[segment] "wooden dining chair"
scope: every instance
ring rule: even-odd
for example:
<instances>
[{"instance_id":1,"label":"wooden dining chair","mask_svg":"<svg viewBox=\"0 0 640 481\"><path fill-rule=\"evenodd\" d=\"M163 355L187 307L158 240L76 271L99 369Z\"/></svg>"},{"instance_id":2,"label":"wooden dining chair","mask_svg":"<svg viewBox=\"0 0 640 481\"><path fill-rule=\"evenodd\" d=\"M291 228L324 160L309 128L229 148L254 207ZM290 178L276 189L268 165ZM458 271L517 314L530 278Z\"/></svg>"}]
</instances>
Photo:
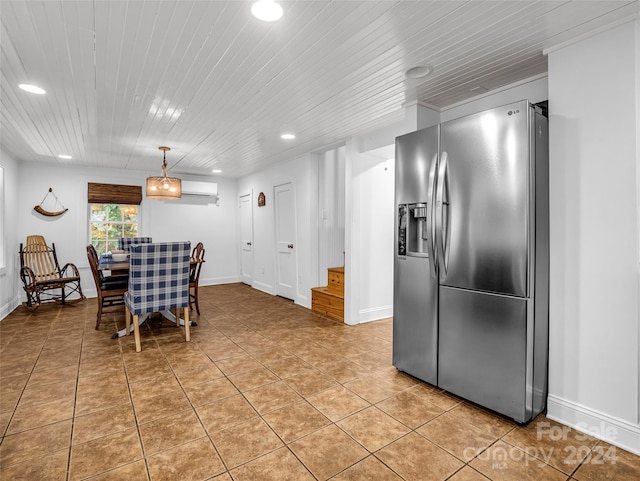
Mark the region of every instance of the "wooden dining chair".
<instances>
[{"instance_id":1,"label":"wooden dining chair","mask_svg":"<svg viewBox=\"0 0 640 481\"><path fill-rule=\"evenodd\" d=\"M118 240L118 248L125 251L127 254L130 250L130 246L134 245L152 243L152 237L120 237Z\"/></svg>"},{"instance_id":2,"label":"wooden dining chair","mask_svg":"<svg viewBox=\"0 0 640 481\"><path fill-rule=\"evenodd\" d=\"M20 275L26 295L25 307L29 310L35 311L43 301L56 301L62 304L81 301L85 298L81 288L80 275L76 266L72 263L67 263L61 269L58 262L55 244L47 245L44 237L40 235L27 236L25 245L21 244L19 253L21 269Z\"/></svg>"},{"instance_id":3,"label":"wooden dining chair","mask_svg":"<svg viewBox=\"0 0 640 481\"><path fill-rule=\"evenodd\" d=\"M93 275L98 298L98 309L95 330L99 329L103 308L124 305L124 294L128 288L128 275L118 275L104 276L102 270L99 269L99 257L93 245L89 245L86 247L89 264Z\"/></svg>"},{"instance_id":4,"label":"wooden dining chair","mask_svg":"<svg viewBox=\"0 0 640 481\"><path fill-rule=\"evenodd\" d=\"M183 311L186 341L190 341L189 320L189 286L190 242L157 243L132 245L130 251L130 264L128 289L125 295L125 312L126 334L130 334L130 323L133 322L136 351L141 352L139 323L141 316L157 312L169 311L175 309L176 326L180 325L179 310Z\"/></svg>"},{"instance_id":5,"label":"wooden dining chair","mask_svg":"<svg viewBox=\"0 0 640 481\"><path fill-rule=\"evenodd\" d=\"M204 259L205 250L202 242L198 242L191 255L192 260L197 261L191 264L189 279L189 308L191 309L194 304L195 306L197 314L200 315L198 299L198 290L200 273Z\"/></svg>"}]
</instances>

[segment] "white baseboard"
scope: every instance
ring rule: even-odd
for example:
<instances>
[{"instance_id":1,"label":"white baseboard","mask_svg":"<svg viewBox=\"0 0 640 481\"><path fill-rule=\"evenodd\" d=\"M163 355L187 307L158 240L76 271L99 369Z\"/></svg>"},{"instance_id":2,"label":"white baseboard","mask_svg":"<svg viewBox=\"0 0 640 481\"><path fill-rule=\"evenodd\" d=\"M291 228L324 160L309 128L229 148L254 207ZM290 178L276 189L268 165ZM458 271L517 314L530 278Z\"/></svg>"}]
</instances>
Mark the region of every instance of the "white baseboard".
<instances>
[{"instance_id":1,"label":"white baseboard","mask_svg":"<svg viewBox=\"0 0 640 481\"><path fill-rule=\"evenodd\" d=\"M14 296L14 298L7 301L4 305L0 306L0 320L4 319L6 317L13 312L16 308L20 306L20 302L18 298Z\"/></svg>"},{"instance_id":2,"label":"white baseboard","mask_svg":"<svg viewBox=\"0 0 640 481\"><path fill-rule=\"evenodd\" d=\"M375 321L387 318L392 317L393 313L393 306L389 305L390 306L383 306L379 307L360 310L358 314L358 323L363 323Z\"/></svg>"},{"instance_id":3,"label":"white baseboard","mask_svg":"<svg viewBox=\"0 0 640 481\"><path fill-rule=\"evenodd\" d=\"M234 283L238 283L241 282L240 276L230 276L226 277L218 277L200 278L199 283L200 286L218 285Z\"/></svg>"},{"instance_id":4,"label":"white baseboard","mask_svg":"<svg viewBox=\"0 0 640 481\"><path fill-rule=\"evenodd\" d=\"M251 287L261 291L272 295L276 295L276 293L275 286L259 282L259 281L254 280Z\"/></svg>"},{"instance_id":5,"label":"white baseboard","mask_svg":"<svg viewBox=\"0 0 640 481\"><path fill-rule=\"evenodd\" d=\"M553 420L566 425L635 454L640 456L640 425L629 422L603 413L550 394L547 399L547 417Z\"/></svg>"}]
</instances>

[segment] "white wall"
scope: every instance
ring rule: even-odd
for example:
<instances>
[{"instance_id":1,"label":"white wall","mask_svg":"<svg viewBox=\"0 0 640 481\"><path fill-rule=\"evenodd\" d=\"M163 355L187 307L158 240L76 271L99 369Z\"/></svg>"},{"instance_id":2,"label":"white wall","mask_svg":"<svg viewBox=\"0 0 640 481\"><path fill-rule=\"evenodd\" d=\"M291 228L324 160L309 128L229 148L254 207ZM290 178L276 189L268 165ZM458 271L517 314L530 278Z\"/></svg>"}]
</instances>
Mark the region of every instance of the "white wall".
<instances>
[{"instance_id":1,"label":"white wall","mask_svg":"<svg viewBox=\"0 0 640 481\"><path fill-rule=\"evenodd\" d=\"M351 221L346 229L351 229L351 250L349 254L349 267L345 270L356 269L357 279L351 278L345 323L354 324L390 317L393 313L393 271L394 179L395 171L393 158L380 157L369 153L362 153L351 158L350 176L351 180L350 192L351 206Z\"/></svg>"},{"instance_id":2,"label":"white wall","mask_svg":"<svg viewBox=\"0 0 640 481\"><path fill-rule=\"evenodd\" d=\"M294 185L295 197L295 217L296 237L294 241L298 280L294 302L306 307L311 307L311 287L316 287L312 264L317 262L317 228L318 224L317 205L317 166L312 165L310 154L300 158L280 163L257 173L238 179L238 188L236 196L236 211L240 196L252 193L255 202L260 192L264 192L266 199L266 206L258 207L254 202L253 211L253 274L252 287L271 294L276 294L276 245L274 195L274 187L290 182Z\"/></svg>"},{"instance_id":3,"label":"white wall","mask_svg":"<svg viewBox=\"0 0 640 481\"><path fill-rule=\"evenodd\" d=\"M549 53L550 162L551 242L549 416L563 423L586 429L593 426L595 435L640 454L639 400L638 263L638 191L639 141L638 108L640 96L638 26L637 21Z\"/></svg>"},{"instance_id":4,"label":"white wall","mask_svg":"<svg viewBox=\"0 0 640 481\"><path fill-rule=\"evenodd\" d=\"M0 271L0 319L4 318L18 306L18 294L21 289L19 282L19 264L17 253L19 249L18 240L14 234L18 226L18 213L14 207L18 202L18 162L3 151L0 151L0 164L4 169L4 199L0 198L0 207L4 215L4 235L6 267Z\"/></svg>"},{"instance_id":5,"label":"white wall","mask_svg":"<svg viewBox=\"0 0 640 481\"><path fill-rule=\"evenodd\" d=\"M48 243L55 243L60 264L72 262L80 269L83 290L87 296L95 296L95 287L86 256L86 246L89 242L87 190L87 182L97 182L133 185L144 185L147 173L106 169L100 169L20 163L18 167L17 193L9 209L15 212L19 222L13 231L13 237L17 243L23 242L27 235L38 234L44 235ZM205 246L206 252L200 280L201 285L239 282L239 259L237 255L237 196L236 181L217 178L220 200L218 206L211 200L189 197L176 201L158 201L144 198L139 210L141 224L138 229L141 236L149 236L158 242L180 240L190 240L193 246L201 240ZM59 217L47 218L33 211L33 207L41 202L50 186L62 204L70 210ZM17 275L13 282L18 285L20 281ZM13 251L17 257L17 247Z\"/></svg>"}]
</instances>

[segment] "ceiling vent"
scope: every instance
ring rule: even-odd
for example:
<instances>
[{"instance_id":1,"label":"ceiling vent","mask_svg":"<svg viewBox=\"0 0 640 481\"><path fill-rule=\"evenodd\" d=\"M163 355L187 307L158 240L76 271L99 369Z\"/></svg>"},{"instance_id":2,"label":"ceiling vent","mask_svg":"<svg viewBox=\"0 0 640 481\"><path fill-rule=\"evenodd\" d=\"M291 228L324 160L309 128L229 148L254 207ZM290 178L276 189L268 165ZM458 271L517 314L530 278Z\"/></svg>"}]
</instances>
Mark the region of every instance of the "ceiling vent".
<instances>
[{"instance_id":1,"label":"ceiling vent","mask_svg":"<svg viewBox=\"0 0 640 481\"><path fill-rule=\"evenodd\" d=\"M217 197L218 193L217 183L209 182L198 181L182 180L182 196L194 196L213 197Z\"/></svg>"}]
</instances>

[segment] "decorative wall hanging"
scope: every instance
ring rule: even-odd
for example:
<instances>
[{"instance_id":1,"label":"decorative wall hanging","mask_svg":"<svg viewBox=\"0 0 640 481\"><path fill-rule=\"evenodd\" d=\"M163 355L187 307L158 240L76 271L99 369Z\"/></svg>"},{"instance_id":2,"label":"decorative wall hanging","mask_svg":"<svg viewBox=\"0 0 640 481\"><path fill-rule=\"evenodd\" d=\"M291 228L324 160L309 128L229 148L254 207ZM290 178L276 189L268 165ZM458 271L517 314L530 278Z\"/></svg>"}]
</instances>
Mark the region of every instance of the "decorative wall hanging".
<instances>
[{"instance_id":1,"label":"decorative wall hanging","mask_svg":"<svg viewBox=\"0 0 640 481\"><path fill-rule=\"evenodd\" d=\"M260 192L258 196L258 206L260 207L265 206L266 202L265 195L263 192Z\"/></svg>"},{"instance_id":2,"label":"decorative wall hanging","mask_svg":"<svg viewBox=\"0 0 640 481\"><path fill-rule=\"evenodd\" d=\"M65 208L53 192L52 188L49 188L47 193L39 205L34 206L34 210L40 214L49 217L54 217L59 216L63 214L68 211L68 208ZM55 198L54 208L59 205L63 209L54 211L50 211L44 208L43 205L45 201L50 194Z\"/></svg>"}]
</instances>

